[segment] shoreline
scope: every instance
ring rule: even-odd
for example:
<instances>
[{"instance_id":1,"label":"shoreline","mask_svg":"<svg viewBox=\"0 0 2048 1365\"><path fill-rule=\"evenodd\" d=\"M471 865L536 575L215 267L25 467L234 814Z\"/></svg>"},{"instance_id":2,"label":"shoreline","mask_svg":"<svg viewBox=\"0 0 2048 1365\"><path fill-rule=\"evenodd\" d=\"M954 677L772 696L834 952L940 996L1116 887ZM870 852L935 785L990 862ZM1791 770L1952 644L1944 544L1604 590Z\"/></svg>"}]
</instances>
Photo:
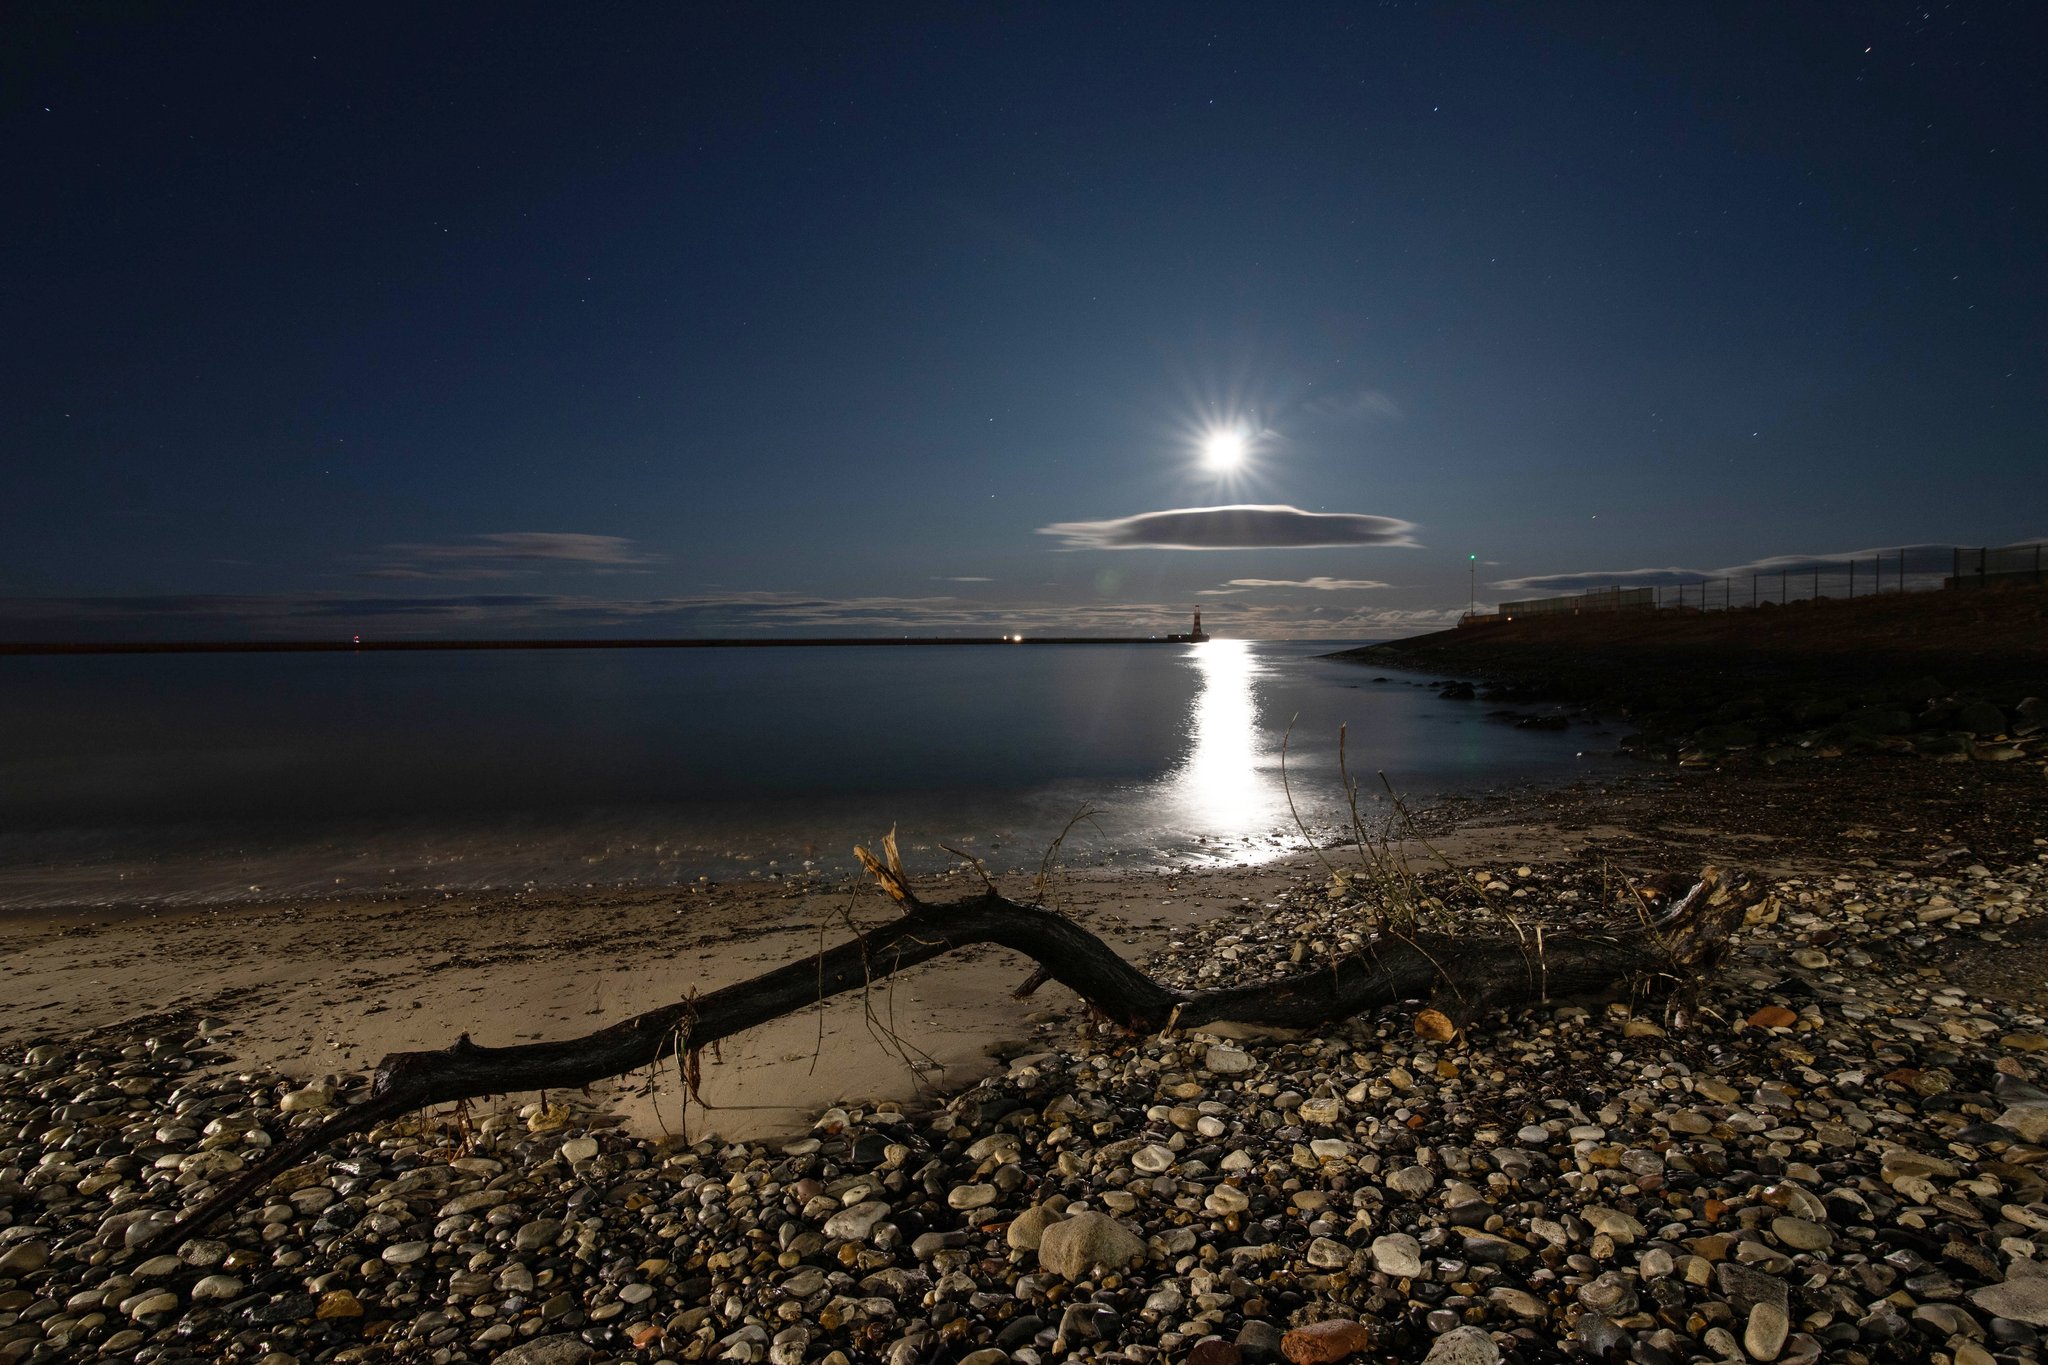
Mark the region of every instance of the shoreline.
<instances>
[{"instance_id":1,"label":"shoreline","mask_svg":"<svg viewBox=\"0 0 2048 1365\"><path fill-rule=\"evenodd\" d=\"M419 888L305 899L14 909L0 915L0 947L16 965L0 989L0 1047L123 1029L154 1019L216 1019L246 1060L301 1079L362 1074L387 1052L436 1049L464 1032L489 1045L570 1035L671 1001L689 989L715 989L848 936L848 927L893 913L868 885L795 873L781 880L456 891ZM1993 857L2024 857L2026 824L1993 813L1997 802L2042 800L2038 782L2012 767L1971 767L1987 795L1961 794L1954 773L1896 759L1841 768L1690 770L1648 767L1449 799L1413 813L1405 857L1415 867L1602 862L1637 874L1721 861L1781 876L1814 875L1834 823L1840 860L1862 857L1903 837L1890 815L1909 803L1916 822L1906 839L1938 817L1943 847L1983 845ZM1007 996L1029 966L987 947L922 966L893 980L888 1002L935 1039L930 1066L909 1064L843 999L725 1045L741 1059L705 1088L726 1136L758 1140L799 1130L819 1107L849 1099L915 1104L974 1082L1043 1027L1070 1018L1078 1002L1055 985L1020 1009ZM1356 867L1358 851L1339 836L1256 860L1189 869L1080 867L1060 873L1052 901L1141 963L1180 930L1269 911L1314 891L1333 867ZM681 1106L674 1076L661 1084L606 1082L599 1098L630 1131L655 1137ZM973 890L974 876L959 865L918 880L937 897ZM1028 886L1025 873L997 874L1008 886Z\"/></svg>"},{"instance_id":2,"label":"shoreline","mask_svg":"<svg viewBox=\"0 0 2048 1365\"><path fill-rule=\"evenodd\" d=\"M333 640L0 642L0 656L52 656L271 653L349 653L459 651L631 649L686 649L1047 645L1188 645L1208 642L1209 635L1174 634L1122 637L1092 636L1038 636L1012 635L950 637L733 637L581 639L451 639Z\"/></svg>"},{"instance_id":3,"label":"shoreline","mask_svg":"<svg viewBox=\"0 0 2048 1365\"><path fill-rule=\"evenodd\" d=\"M1276 1042L1122 1036L1050 989L1022 1006L1007 998L1027 968L999 949L950 954L897 984L897 1032L958 1059L922 1094L874 1039L859 1007L823 1023L809 1010L704 1060L711 1110L682 1133L633 1117L633 1084L395 1121L316 1159L213 1233L141 1265L120 1260L119 1243L336 1098L383 1045L439 1046L486 1016L512 1034L583 1032L675 995L682 976L737 979L815 948L820 904L780 886L366 906L370 928L335 907L189 910L106 925L0 925L10 995L41 979L44 994L0 1013L0 1103L32 1118L0 1159L0 1362L72 1359L462 1361L1046 1362L1065 1356L1148 1365L1314 1358L1533 1363L1614 1348L1637 1359L2038 1361L2048 1259L2048 1054L2048 789L2022 765L1947 766L1883 757L1846 765L1635 770L1574 785L1457 800L1416 814L1425 838L1540 922L1597 907L1621 874L1731 860L1772 877L1776 898L1683 1017L1658 1009L1533 1010L1440 1045L1418 1037L1399 1011ZM1314 854L1279 868L1077 877L1062 883L1076 915L1166 982L1183 986L1265 977L1350 921ZM1069 1260L1043 1231L1064 1221L1131 1235L1129 1264ZM750 1142L708 1138L753 1085L782 1111ZM729 897L718 914L688 917L669 901ZM60 1120L48 1095L95 1096ZM321 1031L344 1020L357 1030L337 1049ZM239 972L283 994L234 993ZM175 1090L182 1121L155 1118Z\"/></svg>"},{"instance_id":4,"label":"shoreline","mask_svg":"<svg viewBox=\"0 0 2048 1365\"><path fill-rule=\"evenodd\" d=\"M1482 680L1484 691L1464 687L1458 697L1509 703L1560 701L1628 721L1638 730L1622 746L1640 759L1693 764L1751 760L1773 765L1896 752L1949 763L2048 761L2048 588L2015 586L1992 590L1827 600L1711 613L1671 609L1522 617L1339 651L1325 658Z\"/></svg>"},{"instance_id":5,"label":"shoreline","mask_svg":"<svg viewBox=\"0 0 2048 1365\"><path fill-rule=\"evenodd\" d=\"M762 882L678 887L458 894L419 892L326 901L184 906L109 915L27 911L0 919L0 948L13 962L0 1017L0 1047L101 1032L128 1032L153 1020L216 1020L212 1036L246 1061L307 1081L325 1074L359 1077L387 1052L440 1048L464 1032L489 1045L573 1035L699 991L719 988L848 936L850 924L873 923L894 913L871 888ZM822 1107L848 1100L913 1102L936 1087L954 1090L985 1075L998 1053L1030 1036L1024 1015L1065 1016L1073 997L1051 987L1022 1012L1007 997L1030 968L1010 955L982 949L905 973L877 990L876 1010L931 1038L926 1058L905 1056L868 1027L860 1000L840 1000L775 1022L723 1046L730 1065L707 1068L706 1110L693 1105L692 1126L750 1139L801 1132ZM1294 869L1256 866L1187 874L1127 872L1063 877L1053 900L1121 949L1142 957L1163 944L1165 933L1274 896L1294 879ZM651 1137L676 1128L682 1097L671 1073L650 1093L640 1080L597 1086L598 1103L634 1132ZM969 890L973 878L956 873L920 884Z\"/></svg>"}]
</instances>

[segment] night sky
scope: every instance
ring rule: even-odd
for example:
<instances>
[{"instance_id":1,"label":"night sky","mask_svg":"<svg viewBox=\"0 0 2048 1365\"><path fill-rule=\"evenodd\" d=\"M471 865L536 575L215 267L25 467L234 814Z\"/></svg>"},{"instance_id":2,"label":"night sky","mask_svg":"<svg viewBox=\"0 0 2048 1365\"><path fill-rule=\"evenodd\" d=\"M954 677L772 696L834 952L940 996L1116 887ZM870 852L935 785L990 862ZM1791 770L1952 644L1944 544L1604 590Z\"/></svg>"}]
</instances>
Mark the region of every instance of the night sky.
<instances>
[{"instance_id":1,"label":"night sky","mask_svg":"<svg viewBox=\"0 0 2048 1365\"><path fill-rule=\"evenodd\" d=\"M818 633L1177 630L1197 604L1218 634L1374 638L1454 621L1477 553L1481 602L1585 583L1653 580L1908 544L2000 544L2048 534L2048 6L2021 4L1516 5L11 6L1 23L0 632L10 637ZM1245 438L1240 468L1209 469L1204 445L1218 431Z\"/></svg>"}]
</instances>

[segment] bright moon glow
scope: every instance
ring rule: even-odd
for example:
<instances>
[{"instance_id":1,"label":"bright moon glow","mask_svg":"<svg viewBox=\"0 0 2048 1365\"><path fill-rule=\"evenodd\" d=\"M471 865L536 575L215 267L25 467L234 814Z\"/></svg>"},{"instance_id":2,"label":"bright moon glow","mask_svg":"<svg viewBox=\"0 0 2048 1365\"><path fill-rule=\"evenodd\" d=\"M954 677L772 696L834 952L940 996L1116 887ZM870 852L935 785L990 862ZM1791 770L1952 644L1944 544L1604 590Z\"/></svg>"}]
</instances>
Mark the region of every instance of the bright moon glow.
<instances>
[{"instance_id":1,"label":"bright moon glow","mask_svg":"<svg viewBox=\"0 0 2048 1365\"><path fill-rule=\"evenodd\" d=\"M1210 434L1204 442L1203 453L1207 466L1219 471L1227 471L1235 468L1243 461L1246 451L1245 437L1234 431L1219 431Z\"/></svg>"}]
</instances>

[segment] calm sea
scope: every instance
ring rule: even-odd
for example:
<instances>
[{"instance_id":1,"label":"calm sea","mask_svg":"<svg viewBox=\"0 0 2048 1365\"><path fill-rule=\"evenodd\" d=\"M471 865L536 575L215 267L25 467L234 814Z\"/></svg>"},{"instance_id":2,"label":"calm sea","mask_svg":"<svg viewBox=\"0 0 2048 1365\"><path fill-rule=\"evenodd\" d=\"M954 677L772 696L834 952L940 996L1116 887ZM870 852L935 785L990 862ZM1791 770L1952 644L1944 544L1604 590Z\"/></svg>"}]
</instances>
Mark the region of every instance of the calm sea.
<instances>
[{"instance_id":1,"label":"calm sea","mask_svg":"<svg viewBox=\"0 0 2048 1365\"><path fill-rule=\"evenodd\" d=\"M1614 737L1583 730L1535 733L1486 719L1484 703L1442 701L1410 677L1317 658L1340 644L1219 641L1169 645L18 658L0 661L0 908L346 894L379 888L639 885L844 868L850 846L896 826L913 865L937 866L941 841L974 851L998 868L1032 866L1077 810L1095 811L1067 843L1070 861L1135 866L1268 857L1300 842L1282 784L1281 750L1298 807L1313 825L1335 818L1341 797L1335 766L1338 726L1347 724L1354 775L1384 771L1407 800L1591 772Z\"/></svg>"}]
</instances>

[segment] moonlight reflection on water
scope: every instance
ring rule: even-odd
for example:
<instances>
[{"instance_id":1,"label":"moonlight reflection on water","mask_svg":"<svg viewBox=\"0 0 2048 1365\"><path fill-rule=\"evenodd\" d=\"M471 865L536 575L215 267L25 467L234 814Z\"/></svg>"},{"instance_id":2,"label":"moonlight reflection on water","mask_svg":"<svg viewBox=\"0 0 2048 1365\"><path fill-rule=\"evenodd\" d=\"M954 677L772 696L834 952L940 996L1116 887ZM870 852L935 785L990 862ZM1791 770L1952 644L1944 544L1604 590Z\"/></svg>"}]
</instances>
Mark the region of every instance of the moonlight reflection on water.
<instances>
[{"instance_id":1,"label":"moonlight reflection on water","mask_svg":"<svg viewBox=\"0 0 2048 1365\"><path fill-rule=\"evenodd\" d=\"M1188 653L1200 683L1191 703L1187 728L1190 747L1184 760L1174 769L1165 785L1169 805L1178 805L1180 819L1190 833L1237 834L1271 825L1285 805L1277 778L1275 756L1262 745L1257 683L1263 667L1246 641L1214 640L1193 647Z\"/></svg>"},{"instance_id":2,"label":"moonlight reflection on water","mask_svg":"<svg viewBox=\"0 0 2048 1365\"><path fill-rule=\"evenodd\" d=\"M1354 772L1382 771L1408 799L1511 781L1556 779L1589 770L1581 752L1599 733L1522 731L1486 718L1486 708L1320 656L1328 643L1212 640L1198 644L892 649L30 659L0 675L0 907L213 900L495 886L667 885L698 878L844 871L849 848L895 823L919 867L946 865L940 843L979 847L998 865L1031 866L1078 809L1093 811L1064 851L1091 864L1165 866L1274 857L1299 843L1282 782L1281 751L1302 818L1318 829L1342 819L1335 737L1348 725Z\"/></svg>"}]
</instances>

